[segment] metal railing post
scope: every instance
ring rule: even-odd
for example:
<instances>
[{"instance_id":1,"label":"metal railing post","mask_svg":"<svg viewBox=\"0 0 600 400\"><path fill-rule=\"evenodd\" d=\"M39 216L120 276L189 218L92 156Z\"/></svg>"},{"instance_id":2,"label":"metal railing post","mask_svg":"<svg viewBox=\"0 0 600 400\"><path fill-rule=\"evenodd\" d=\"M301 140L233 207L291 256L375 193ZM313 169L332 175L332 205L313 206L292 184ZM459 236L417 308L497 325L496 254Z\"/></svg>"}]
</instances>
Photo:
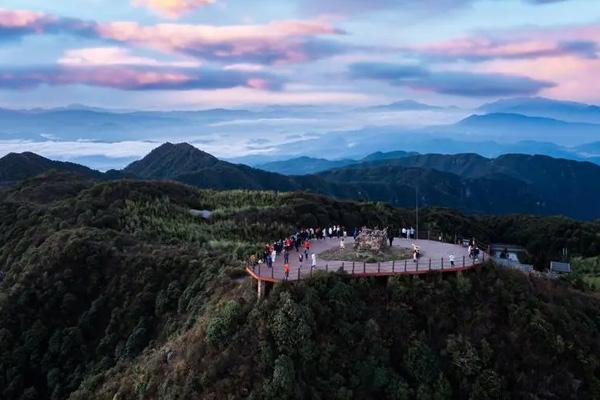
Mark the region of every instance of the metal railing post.
<instances>
[{"instance_id":1,"label":"metal railing post","mask_svg":"<svg viewBox=\"0 0 600 400\"><path fill-rule=\"evenodd\" d=\"M463 263L462 264L464 265L462 265L464 269L465 265L465 256L463 256Z\"/></svg>"},{"instance_id":2,"label":"metal railing post","mask_svg":"<svg viewBox=\"0 0 600 400\"><path fill-rule=\"evenodd\" d=\"M405 258L404 265L404 272L407 272L407 261Z\"/></svg>"},{"instance_id":3,"label":"metal railing post","mask_svg":"<svg viewBox=\"0 0 600 400\"><path fill-rule=\"evenodd\" d=\"M366 262L363 262L363 273L366 273Z\"/></svg>"},{"instance_id":4,"label":"metal railing post","mask_svg":"<svg viewBox=\"0 0 600 400\"><path fill-rule=\"evenodd\" d=\"M345 264L346 263L342 262L342 267L341 265L342 271L345 271Z\"/></svg>"},{"instance_id":5,"label":"metal railing post","mask_svg":"<svg viewBox=\"0 0 600 400\"><path fill-rule=\"evenodd\" d=\"M300 280L300 269L299 267L297 271L298 273L298 280Z\"/></svg>"},{"instance_id":6,"label":"metal railing post","mask_svg":"<svg viewBox=\"0 0 600 400\"><path fill-rule=\"evenodd\" d=\"M274 278L274 267L271 267L271 278Z\"/></svg>"},{"instance_id":7,"label":"metal railing post","mask_svg":"<svg viewBox=\"0 0 600 400\"><path fill-rule=\"evenodd\" d=\"M328 263L326 263L326 272L328 272Z\"/></svg>"},{"instance_id":8,"label":"metal railing post","mask_svg":"<svg viewBox=\"0 0 600 400\"><path fill-rule=\"evenodd\" d=\"M444 259L442 256L441 261L441 268L443 271L444 265Z\"/></svg>"},{"instance_id":9,"label":"metal railing post","mask_svg":"<svg viewBox=\"0 0 600 400\"><path fill-rule=\"evenodd\" d=\"M380 270L381 264L382 263L378 262L378 273L380 273Z\"/></svg>"},{"instance_id":10,"label":"metal railing post","mask_svg":"<svg viewBox=\"0 0 600 400\"><path fill-rule=\"evenodd\" d=\"M430 257L429 262L429 268L428 266L429 271L431 271L432 261Z\"/></svg>"},{"instance_id":11,"label":"metal railing post","mask_svg":"<svg viewBox=\"0 0 600 400\"><path fill-rule=\"evenodd\" d=\"M393 260L392 263L392 273L395 273L395 260Z\"/></svg>"},{"instance_id":12,"label":"metal railing post","mask_svg":"<svg viewBox=\"0 0 600 400\"><path fill-rule=\"evenodd\" d=\"M353 262L352 265L352 275L354 275L355 271L355 262Z\"/></svg>"}]
</instances>

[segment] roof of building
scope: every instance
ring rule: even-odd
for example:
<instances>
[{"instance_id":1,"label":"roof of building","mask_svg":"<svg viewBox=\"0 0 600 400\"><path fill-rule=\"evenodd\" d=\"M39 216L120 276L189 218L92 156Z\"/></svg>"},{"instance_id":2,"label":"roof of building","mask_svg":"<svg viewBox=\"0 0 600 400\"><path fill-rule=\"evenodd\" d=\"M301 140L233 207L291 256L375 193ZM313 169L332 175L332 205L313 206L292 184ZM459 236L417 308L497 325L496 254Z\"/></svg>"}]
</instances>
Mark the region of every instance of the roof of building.
<instances>
[{"instance_id":1,"label":"roof of building","mask_svg":"<svg viewBox=\"0 0 600 400\"><path fill-rule=\"evenodd\" d=\"M551 261L550 266L550 270L554 272L565 273L570 273L571 271L571 267L570 263L564 262Z\"/></svg>"}]
</instances>

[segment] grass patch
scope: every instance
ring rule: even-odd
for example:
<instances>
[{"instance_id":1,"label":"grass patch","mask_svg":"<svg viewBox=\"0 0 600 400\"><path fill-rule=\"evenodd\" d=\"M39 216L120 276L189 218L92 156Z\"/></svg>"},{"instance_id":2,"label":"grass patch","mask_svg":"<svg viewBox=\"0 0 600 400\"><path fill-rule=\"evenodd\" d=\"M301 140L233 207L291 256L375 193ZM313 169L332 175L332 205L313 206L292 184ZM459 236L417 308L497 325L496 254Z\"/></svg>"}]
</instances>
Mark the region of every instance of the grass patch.
<instances>
[{"instance_id":1,"label":"grass patch","mask_svg":"<svg viewBox=\"0 0 600 400\"><path fill-rule=\"evenodd\" d=\"M592 257L590 258L575 258L571 260L572 268L574 277L579 278L588 285L591 289L596 290L600 290L600 257Z\"/></svg>"},{"instance_id":2,"label":"grass patch","mask_svg":"<svg viewBox=\"0 0 600 400\"><path fill-rule=\"evenodd\" d=\"M382 252L357 251L351 246L344 248L338 247L324 251L318 255L319 258L326 261L345 261L368 262L368 263L394 261L403 260L412 258L412 250L407 248L391 247L393 248L386 247Z\"/></svg>"}]
</instances>

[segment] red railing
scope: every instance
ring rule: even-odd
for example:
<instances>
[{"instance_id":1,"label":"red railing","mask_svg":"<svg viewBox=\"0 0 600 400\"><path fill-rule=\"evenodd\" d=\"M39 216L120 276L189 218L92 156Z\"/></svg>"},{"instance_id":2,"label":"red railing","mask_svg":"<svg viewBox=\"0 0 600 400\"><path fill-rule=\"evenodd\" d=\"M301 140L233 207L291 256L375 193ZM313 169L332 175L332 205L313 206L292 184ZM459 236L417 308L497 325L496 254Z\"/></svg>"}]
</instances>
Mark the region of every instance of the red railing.
<instances>
[{"instance_id":1,"label":"red railing","mask_svg":"<svg viewBox=\"0 0 600 400\"><path fill-rule=\"evenodd\" d=\"M304 279L312 276L316 271L335 272L343 272L352 276L369 276L416 275L437 272L456 272L471 269L485 262L487 255L482 251L479 258L473 259L465 256L455 260L453 265L448 258L431 259L419 259L415 262L411 259L395 261L373 263L361 262L347 262L339 261L318 263L314 268L309 265L292 268L287 275L283 269L274 267L270 268L264 264L248 265L245 270L257 280L270 282L293 281Z\"/></svg>"}]
</instances>

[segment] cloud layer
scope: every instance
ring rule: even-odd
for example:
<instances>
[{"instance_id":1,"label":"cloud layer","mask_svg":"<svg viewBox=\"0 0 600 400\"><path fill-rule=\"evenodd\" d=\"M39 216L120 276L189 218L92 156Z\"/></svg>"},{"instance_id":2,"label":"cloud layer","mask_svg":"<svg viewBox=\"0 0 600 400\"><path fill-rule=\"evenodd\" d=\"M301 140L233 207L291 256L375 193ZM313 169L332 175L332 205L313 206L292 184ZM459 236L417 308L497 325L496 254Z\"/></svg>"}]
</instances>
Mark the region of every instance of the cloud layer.
<instances>
[{"instance_id":1,"label":"cloud layer","mask_svg":"<svg viewBox=\"0 0 600 400\"><path fill-rule=\"evenodd\" d=\"M265 90L272 90L281 88L282 82L279 78L263 73L249 73L241 71L227 71L204 68L200 69L164 67L154 67L130 65L95 65L75 66L66 64L62 66L57 66L26 68L0 69L0 88L9 89L31 89L44 85L56 86L61 85L83 85L112 88L126 90L181 90L204 89L218 89L242 87Z\"/></svg>"},{"instance_id":2,"label":"cloud layer","mask_svg":"<svg viewBox=\"0 0 600 400\"><path fill-rule=\"evenodd\" d=\"M406 87L417 90L429 91L442 94L473 97L484 97L530 95L535 94L543 89L553 87L554 83L546 81L537 80L522 76L499 74L487 74L450 71L433 71L418 65L408 65L385 63L365 63L354 63L350 67L350 77L357 79L370 79L385 82L391 85Z\"/></svg>"},{"instance_id":3,"label":"cloud layer","mask_svg":"<svg viewBox=\"0 0 600 400\"><path fill-rule=\"evenodd\" d=\"M93 22L52 16L37 12L4 10L0 9L0 40L13 38L29 35L55 33L67 33L72 35L89 37L124 44L189 55L203 59L231 62L248 62L268 64L285 63L301 63L344 52L344 46L321 37L340 35L345 33L324 20L286 20L260 24L231 25L221 26L193 24L176 24L172 23L151 25L144 25L130 21L106 22Z\"/></svg>"},{"instance_id":4,"label":"cloud layer","mask_svg":"<svg viewBox=\"0 0 600 400\"><path fill-rule=\"evenodd\" d=\"M214 0L134 0L132 4L142 7L146 7L158 14L171 18L175 18L197 9L214 3Z\"/></svg>"}]
</instances>

